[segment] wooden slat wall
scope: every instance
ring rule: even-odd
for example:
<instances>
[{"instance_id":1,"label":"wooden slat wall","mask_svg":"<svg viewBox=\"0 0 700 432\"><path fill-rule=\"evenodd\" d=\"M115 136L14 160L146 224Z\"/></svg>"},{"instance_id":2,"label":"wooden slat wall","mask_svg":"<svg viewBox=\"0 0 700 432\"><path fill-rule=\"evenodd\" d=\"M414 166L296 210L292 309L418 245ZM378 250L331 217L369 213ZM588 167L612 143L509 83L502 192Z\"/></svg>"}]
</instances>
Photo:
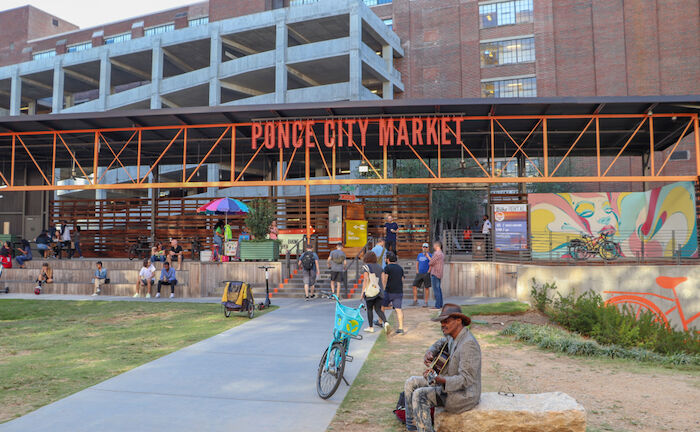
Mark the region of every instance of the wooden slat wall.
<instances>
[{"instance_id":1,"label":"wooden slat wall","mask_svg":"<svg viewBox=\"0 0 700 432\"><path fill-rule=\"evenodd\" d=\"M443 295L478 297L504 297L517 298L517 265L485 262L450 262L449 267L449 285L443 284Z\"/></svg>"},{"instance_id":2,"label":"wooden slat wall","mask_svg":"<svg viewBox=\"0 0 700 432\"><path fill-rule=\"evenodd\" d=\"M134 198L117 200L58 200L50 203L50 220L55 224L64 219L73 227L80 225L83 230L81 234L81 247L85 256L116 257L126 257L127 247L141 236L149 237L151 224L151 200ZM400 256L406 257L419 253L421 243L429 240L428 195L416 195L359 197L360 203L364 204L370 232L374 236L383 235L384 216L390 212L401 227L425 232L400 233L398 237L398 251ZM191 249L190 238L198 237L204 249L210 248L213 226L220 217L195 214L196 209L210 201L210 198L171 198L158 200L155 221L155 239L166 242L170 238L178 238L184 249ZM337 200L337 195L311 197L311 222L316 231L319 253L323 256L328 254L331 249L328 244L328 206L344 204ZM306 208L305 197L270 197L277 203L279 228L306 228ZM227 219L236 236L244 223L245 216L234 216Z\"/></svg>"}]
</instances>

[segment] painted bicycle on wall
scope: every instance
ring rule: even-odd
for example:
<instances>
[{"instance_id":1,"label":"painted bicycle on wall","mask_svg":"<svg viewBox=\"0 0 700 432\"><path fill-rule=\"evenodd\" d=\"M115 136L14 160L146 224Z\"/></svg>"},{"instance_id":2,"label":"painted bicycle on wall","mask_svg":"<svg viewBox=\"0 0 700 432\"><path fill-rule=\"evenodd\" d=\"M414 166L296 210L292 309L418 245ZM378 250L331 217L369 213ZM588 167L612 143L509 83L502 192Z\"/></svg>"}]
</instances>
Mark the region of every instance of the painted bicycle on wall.
<instances>
[{"instance_id":1,"label":"painted bicycle on wall","mask_svg":"<svg viewBox=\"0 0 700 432\"><path fill-rule=\"evenodd\" d=\"M582 234L581 238L573 239L568 242L568 252L570 257L577 261L581 261L600 256L603 260L608 261L614 260L618 258L622 255L620 245L611 239L615 232L607 231L601 231L597 237L585 234Z\"/></svg>"},{"instance_id":2,"label":"painted bicycle on wall","mask_svg":"<svg viewBox=\"0 0 700 432\"><path fill-rule=\"evenodd\" d=\"M657 285L664 289L669 290L673 293L673 297L669 297L652 293L644 292L608 291L603 291L603 293L613 295L604 303L614 305L624 305L631 309L637 318L644 312L648 311L656 315L658 320L662 322L669 328L669 315L677 310L683 330L688 330L689 324L700 317L700 312L686 319L679 297L676 291L676 287L689 279L685 277L674 277L658 276L656 280ZM663 303L670 302L673 306L664 312L653 300L660 299L664 301Z\"/></svg>"}]
</instances>

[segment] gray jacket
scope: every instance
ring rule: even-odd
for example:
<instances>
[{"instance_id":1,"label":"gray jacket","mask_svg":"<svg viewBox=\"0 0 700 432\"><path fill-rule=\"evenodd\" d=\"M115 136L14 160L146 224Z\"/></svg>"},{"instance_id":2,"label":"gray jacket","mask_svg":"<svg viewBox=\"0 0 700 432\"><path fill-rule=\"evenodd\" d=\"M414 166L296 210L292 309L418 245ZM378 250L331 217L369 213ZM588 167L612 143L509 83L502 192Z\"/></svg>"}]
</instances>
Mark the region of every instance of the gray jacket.
<instances>
[{"instance_id":1,"label":"gray jacket","mask_svg":"<svg viewBox=\"0 0 700 432\"><path fill-rule=\"evenodd\" d=\"M453 352L442 375L446 380L444 387L447 394L444 407L447 412L458 413L472 409L479 403L481 391L481 353L479 344L466 326L459 334L453 343L454 345ZM437 356L444 344L448 343L448 338L441 338L430 347L429 351Z\"/></svg>"}]
</instances>

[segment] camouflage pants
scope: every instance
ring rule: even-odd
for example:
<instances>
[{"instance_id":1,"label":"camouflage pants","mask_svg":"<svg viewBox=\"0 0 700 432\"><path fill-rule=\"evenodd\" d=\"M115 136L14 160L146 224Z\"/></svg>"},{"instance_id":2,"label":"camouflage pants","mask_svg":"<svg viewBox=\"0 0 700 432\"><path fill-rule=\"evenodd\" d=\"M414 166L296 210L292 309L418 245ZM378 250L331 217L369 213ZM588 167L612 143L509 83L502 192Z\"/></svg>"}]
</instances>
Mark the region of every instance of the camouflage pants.
<instances>
[{"instance_id":1,"label":"camouflage pants","mask_svg":"<svg viewBox=\"0 0 700 432\"><path fill-rule=\"evenodd\" d=\"M444 404L444 391L442 386L428 386L427 380L421 376L412 376L405 382L404 391L406 408L406 426L409 431L434 432L430 411L430 407L441 406Z\"/></svg>"}]
</instances>

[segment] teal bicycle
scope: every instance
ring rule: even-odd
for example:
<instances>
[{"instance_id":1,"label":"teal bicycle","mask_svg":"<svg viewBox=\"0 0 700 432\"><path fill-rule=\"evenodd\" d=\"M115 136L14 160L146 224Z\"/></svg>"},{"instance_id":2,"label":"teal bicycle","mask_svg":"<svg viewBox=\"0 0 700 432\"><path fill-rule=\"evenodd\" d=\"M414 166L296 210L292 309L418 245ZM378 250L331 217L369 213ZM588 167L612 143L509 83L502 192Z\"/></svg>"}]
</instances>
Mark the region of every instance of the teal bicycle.
<instances>
[{"instance_id":1,"label":"teal bicycle","mask_svg":"<svg viewBox=\"0 0 700 432\"><path fill-rule=\"evenodd\" d=\"M352 308L341 304L340 300L336 295L328 293L321 293L322 297L335 299L336 303L335 320L333 335L333 339L324 353L319 364L317 378L317 393L323 399L328 399L336 392L342 379L348 385L348 381L343 376L346 362L352 362L353 358L349 354L349 347L350 339L362 340L362 336L358 334L364 322L360 311L365 308L364 303L358 308Z\"/></svg>"}]
</instances>

